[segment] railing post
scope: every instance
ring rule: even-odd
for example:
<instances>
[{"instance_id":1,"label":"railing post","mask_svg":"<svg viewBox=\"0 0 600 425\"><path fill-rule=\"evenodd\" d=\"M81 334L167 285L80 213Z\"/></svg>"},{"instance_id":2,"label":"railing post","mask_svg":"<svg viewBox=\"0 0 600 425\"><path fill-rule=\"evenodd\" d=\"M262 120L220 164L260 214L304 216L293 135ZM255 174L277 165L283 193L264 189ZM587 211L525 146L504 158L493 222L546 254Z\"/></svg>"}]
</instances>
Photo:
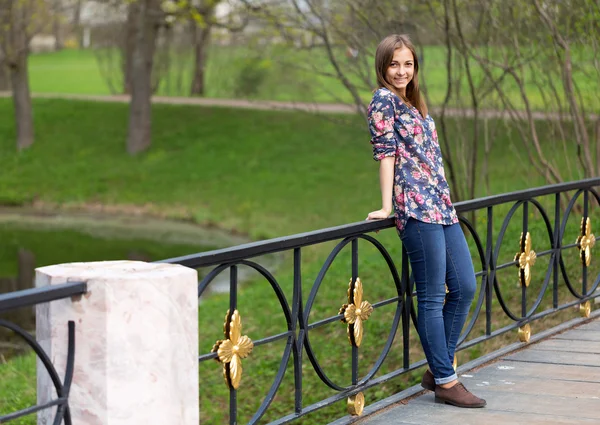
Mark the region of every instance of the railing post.
<instances>
[{"instance_id":1,"label":"railing post","mask_svg":"<svg viewBox=\"0 0 600 425\"><path fill-rule=\"evenodd\" d=\"M49 286L75 281L87 283L88 292L79 298L59 300L37 306L36 338L53 361L59 375L64 376L67 345L67 322L72 319L76 324L74 373L69 398L69 405L73 424L100 425L127 425L166 424L197 425L199 420L197 271L186 267L169 264L151 264L134 261L113 261L107 262L61 264L36 269L36 287ZM39 405L53 398L54 389L49 377L38 365L37 391ZM38 413L38 425L49 425L53 422L55 408Z\"/></svg>"},{"instance_id":2,"label":"railing post","mask_svg":"<svg viewBox=\"0 0 600 425\"><path fill-rule=\"evenodd\" d=\"M559 304L558 294L559 282L559 267L562 253L561 252L562 237L561 230L561 194L557 193L555 196L555 210L554 233L554 252L553 275L553 308L557 308Z\"/></svg>"},{"instance_id":3,"label":"railing post","mask_svg":"<svg viewBox=\"0 0 600 425\"><path fill-rule=\"evenodd\" d=\"M486 330L486 335L491 335L492 331L491 321L492 317L492 311L493 289L496 276L496 265L493 256L494 245L493 244L493 207L487 207L487 230L485 258L488 266L485 284L485 310L486 318L485 322Z\"/></svg>"},{"instance_id":4,"label":"railing post","mask_svg":"<svg viewBox=\"0 0 600 425\"><path fill-rule=\"evenodd\" d=\"M588 272L588 268L585 263L582 266L582 290L581 294L584 296L588 294L587 284ZM589 216L589 206L588 208L589 200L589 193L586 189L583 194L584 196L583 202L584 204L583 219L586 220Z\"/></svg>"},{"instance_id":5,"label":"railing post","mask_svg":"<svg viewBox=\"0 0 600 425\"><path fill-rule=\"evenodd\" d=\"M293 348L295 392L295 413L301 413L303 407L302 386L302 359L304 335L306 331L302 317L303 312L302 293L301 258L301 248L294 248L294 288L292 312L293 328L296 334L296 327L299 326L300 330L296 335Z\"/></svg>"},{"instance_id":6,"label":"railing post","mask_svg":"<svg viewBox=\"0 0 600 425\"><path fill-rule=\"evenodd\" d=\"M529 216L528 207L528 203L526 200L523 204L523 213L522 236L522 243L525 244L526 237L529 232L528 229L529 228L528 224ZM521 316L523 317L527 316L527 285L523 284L521 286ZM524 245L519 249L524 250Z\"/></svg>"},{"instance_id":7,"label":"railing post","mask_svg":"<svg viewBox=\"0 0 600 425\"><path fill-rule=\"evenodd\" d=\"M352 344L352 375L351 377L352 385L356 385L358 382L358 376L359 348L356 344ZM352 266L352 282L356 282L358 278L358 239L356 238L352 240ZM360 307L359 303L356 308Z\"/></svg>"}]
</instances>

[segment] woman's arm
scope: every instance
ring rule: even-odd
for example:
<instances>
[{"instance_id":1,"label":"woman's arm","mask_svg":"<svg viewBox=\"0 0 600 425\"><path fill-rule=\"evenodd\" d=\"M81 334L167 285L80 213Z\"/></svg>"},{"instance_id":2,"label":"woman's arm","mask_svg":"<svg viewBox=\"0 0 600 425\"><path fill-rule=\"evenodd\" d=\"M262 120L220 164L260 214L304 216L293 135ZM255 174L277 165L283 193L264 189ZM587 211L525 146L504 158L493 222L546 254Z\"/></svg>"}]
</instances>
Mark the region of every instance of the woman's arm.
<instances>
[{"instance_id":1,"label":"woman's arm","mask_svg":"<svg viewBox=\"0 0 600 425\"><path fill-rule=\"evenodd\" d=\"M392 100L386 91L378 91L374 95L368 111L368 119L369 129L372 136L370 142L373 148L373 158L380 163L380 184L382 204L381 210L373 211L368 214L367 220L383 219L388 218L393 209L392 204L394 177L395 159L398 143L394 130L395 116L395 108Z\"/></svg>"},{"instance_id":2,"label":"woman's arm","mask_svg":"<svg viewBox=\"0 0 600 425\"><path fill-rule=\"evenodd\" d=\"M392 211L392 196L394 177L395 157L385 157L380 160L380 168L379 172L382 204L382 208L379 210L373 211L368 214L367 220L383 219L388 218Z\"/></svg>"}]
</instances>

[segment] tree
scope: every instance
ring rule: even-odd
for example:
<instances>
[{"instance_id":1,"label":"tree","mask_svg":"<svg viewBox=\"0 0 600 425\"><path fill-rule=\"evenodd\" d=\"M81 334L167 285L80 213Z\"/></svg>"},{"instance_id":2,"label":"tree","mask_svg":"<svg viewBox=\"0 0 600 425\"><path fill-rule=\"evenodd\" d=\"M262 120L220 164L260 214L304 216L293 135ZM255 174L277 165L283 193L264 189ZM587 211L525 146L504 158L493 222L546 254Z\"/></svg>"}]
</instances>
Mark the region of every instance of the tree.
<instances>
[{"instance_id":1,"label":"tree","mask_svg":"<svg viewBox=\"0 0 600 425\"><path fill-rule=\"evenodd\" d=\"M126 59L125 82L131 89L131 98L128 141L127 145L129 154L135 154L149 148L151 141L151 96L160 84L161 75L169 75L170 70L169 49L173 34L172 28L179 18L183 18L183 22L191 20L200 25L200 33L194 33L195 55L192 92L204 93L204 71L207 47L211 27L215 25L214 12L219 0L203 0L202 4L196 5L192 2L183 1L179 2L154 0L137 0L129 5L126 43L131 55L130 59ZM165 29L166 66L158 67L154 66L160 28Z\"/></svg>"},{"instance_id":2,"label":"tree","mask_svg":"<svg viewBox=\"0 0 600 425\"><path fill-rule=\"evenodd\" d=\"M306 61L296 65L314 74L337 79L346 88L358 112L365 114L365 94L374 88L373 55L377 42L387 34L409 32L416 45L433 44L446 46L444 61L436 60L435 67L445 64L447 76L445 95L438 108L430 108L438 121L445 162L455 201L475 197L479 182L487 182L487 160L496 131L516 131L515 145L507 147L514 150L516 158L551 183L600 174L600 122L590 123L590 108L600 109L596 94L600 77L600 6L596 0L535 0L531 2L516 0L427 0L423 2L380 0L349 0L342 2L319 0L242 0L267 30L278 31L292 46L324 52L329 66L323 67L322 56L308 55ZM455 132L450 144L448 116L473 120L467 131ZM421 84L426 95L429 63L422 50L417 53L425 71ZM489 120L489 115L503 114L507 120ZM566 153L559 159L549 153L557 149ZM574 153L577 157L576 165L571 159Z\"/></svg>"},{"instance_id":3,"label":"tree","mask_svg":"<svg viewBox=\"0 0 600 425\"><path fill-rule=\"evenodd\" d=\"M133 57L136 46L136 38L140 28L139 21L141 11L147 9L141 7L141 0L108 0L96 5L95 15L97 19L104 22L102 26L95 29L93 49L99 69L112 94L132 94L132 75ZM163 23L160 16L153 16L160 29ZM161 14L161 9L156 7L157 1L152 8L156 9L153 15ZM76 7L75 11L80 13L80 7ZM156 39L153 44L156 46Z\"/></svg>"},{"instance_id":4,"label":"tree","mask_svg":"<svg viewBox=\"0 0 600 425\"><path fill-rule=\"evenodd\" d=\"M84 45L83 35L83 31L81 27L81 13L83 4L83 0L75 0L73 10L72 21L73 29L77 35L78 43L79 48L82 48Z\"/></svg>"},{"instance_id":5,"label":"tree","mask_svg":"<svg viewBox=\"0 0 600 425\"><path fill-rule=\"evenodd\" d=\"M194 55L194 66L190 94L203 96L205 92L205 71L207 56L207 52L210 41L211 31L214 25L215 9L220 0L204 0L201 4L193 8L190 18Z\"/></svg>"},{"instance_id":6,"label":"tree","mask_svg":"<svg viewBox=\"0 0 600 425\"><path fill-rule=\"evenodd\" d=\"M133 9L133 49L131 59L130 77L131 93L129 124L127 147L128 152L133 155L145 150L151 145L151 107L152 85L152 72L159 28L165 20L165 15L162 9L160 0L138 0L130 5Z\"/></svg>"},{"instance_id":7,"label":"tree","mask_svg":"<svg viewBox=\"0 0 600 425\"><path fill-rule=\"evenodd\" d=\"M2 92L9 91L10 87L9 73L4 59L3 51L0 47L0 92Z\"/></svg>"},{"instance_id":8,"label":"tree","mask_svg":"<svg viewBox=\"0 0 600 425\"><path fill-rule=\"evenodd\" d=\"M261 20L265 32L276 30L288 44L296 48L323 52L330 66L325 68L318 55L310 55L306 62L293 64L296 68L301 67L307 72L340 81L349 93L357 113L366 116L367 106L363 94L371 92L377 83L373 65L375 48L381 39L391 33L409 33L415 45L421 49L417 52L421 64L427 63L423 45L445 40L448 80L446 97L438 113L443 154L455 201L475 197L479 159L478 149L484 139L488 141L484 150L484 161L490 152L492 137L482 137L478 113L481 104L491 93L489 88L477 85L472 76L471 64L467 61L456 61L452 20L449 0L421 3L409 1L353 0L338 3L310 0L303 2L296 0L242 0L252 13ZM475 129L471 135L461 134L450 143L448 136L447 112L458 103L465 105L463 94L456 100L456 93L461 93L459 87L466 74L468 82L469 94L467 102L472 109L463 111L465 120L468 112L474 112ZM426 96L426 71L421 77L420 84ZM487 136L499 128L486 129Z\"/></svg>"},{"instance_id":9,"label":"tree","mask_svg":"<svg viewBox=\"0 0 600 425\"><path fill-rule=\"evenodd\" d=\"M53 12L52 21L52 31L55 39L55 43L54 50L57 51L63 50L64 46L61 29L62 25L62 18L61 14L62 4L62 0L53 0L52 8Z\"/></svg>"},{"instance_id":10,"label":"tree","mask_svg":"<svg viewBox=\"0 0 600 425\"><path fill-rule=\"evenodd\" d=\"M29 84L28 69L29 41L39 26L38 18L43 15L45 8L45 2L41 0L0 0L0 49L9 72L14 104L17 132L17 148L21 150L31 146L34 141L34 130L32 108Z\"/></svg>"},{"instance_id":11,"label":"tree","mask_svg":"<svg viewBox=\"0 0 600 425\"><path fill-rule=\"evenodd\" d=\"M194 66L190 94L202 96L205 94L205 71L212 30L216 27L228 30L230 32L239 32L243 30L248 23L248 15L242 10L235 10L235 13L229 13L225 19L219 20L216 16L216 9L219 4L223 3L223 0L201 0L197 1L191 1L184 16L189 16L191 27L194 61Z\"/></svg>"},{"instance_id":12,"label":"tree","mask_svg":"<svg viewBox=\"0 0 600 425\"><path fill-rule=\"evenodd\" d=\"M36 258L34 253L26 249L18 248L16 253L18 267L17 272L17 276L5 277L0 277L0 293L6 293L23 290L31 289L35 284L35 276ZM35 326L35 318L34 309L20 308L3 314L3 319L8 320L18 325L27 329ZM15 335L3 327L0 331L0 340L5 341L9 341Z\"/></svg>"},{"instance_id":13,"label":"tree","mask_svg":"<svg viewBox=\"0 0 600 425\"><path fill-rule=\"evenodd\" d=\"M454 18L454 30L450 37L465 61L473 61L483 73L483 82L493 91L497 104L505 110L520 139L521 145L518 151L528 159L524 161L549 183L557 183L567 179L588 177L600 174L600 140L592 136L592 128L587 110L599 107L596 96L587 96L586 87L600 80L600 67L597 59L600 52L600 6L593 0L571 1L545 1L535 0L527 4L516 1L452 1L451 6ZM550 149L560 149L565 155L560 159L549 157ZM544 135L538 123L540 117L544 118ZM465 11L479 9L479 17ZM544 142L549 133L553 139L552 143ZM573 164L570 159L575 153L578 164ZM479 27L487 31L474 31Z\"/></svg>"},{"instance_id":14,"label":"tree","mask_svg":"<svg viewBox=\"0 0 600 425\"><path fill-rule=\"evenodd\" d=\"M132 72L133 56L136 46L137 23L136 16L139 12L139 7L138 3L134 2L127 7L127 18L124 29L125 35L122 41L121 56L121 60L123 71L123 94L131 94L132 82Z\"/></svg>"}]
</instances>

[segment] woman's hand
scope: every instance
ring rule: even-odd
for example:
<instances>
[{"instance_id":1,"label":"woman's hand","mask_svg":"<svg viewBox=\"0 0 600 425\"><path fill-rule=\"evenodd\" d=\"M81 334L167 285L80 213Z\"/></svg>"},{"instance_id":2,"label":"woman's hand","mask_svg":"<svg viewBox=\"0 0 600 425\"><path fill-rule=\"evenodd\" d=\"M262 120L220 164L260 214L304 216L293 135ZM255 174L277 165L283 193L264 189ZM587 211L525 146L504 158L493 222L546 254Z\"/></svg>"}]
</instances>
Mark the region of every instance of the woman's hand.
<instances>
[{"instance_id":1,"label":"woman's hand","mask_svg":"<svg viewBox=\"0 0 600 425\"><path fill-rule=\"evenodd\" d=\"M366 220L372 220L385 219L389 217L391 213L391 210L387 210L382 208L382 209L370 212L367 217Z\"/></svg>"}]
</instances>

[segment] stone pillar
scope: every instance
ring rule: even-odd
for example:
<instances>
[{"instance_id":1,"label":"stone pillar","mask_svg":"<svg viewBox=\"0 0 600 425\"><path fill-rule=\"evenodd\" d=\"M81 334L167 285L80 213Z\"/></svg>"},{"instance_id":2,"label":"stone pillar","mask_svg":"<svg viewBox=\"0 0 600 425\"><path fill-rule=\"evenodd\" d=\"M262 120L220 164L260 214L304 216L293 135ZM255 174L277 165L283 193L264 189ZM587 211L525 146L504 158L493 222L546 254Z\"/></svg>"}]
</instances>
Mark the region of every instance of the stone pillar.
<instances>
[{"instance_id":1,"label":"stone pillar","mask_svg":"<svg viewBox=\"0 0 600 425\"><path fill-rule=\"evenodd\" d=\"M68 282L87 282L88 292L79 299L64 299L37 306L36 337L48 354L62 380L65 372L67 352L68 320L74 320L76 327L74 375L69 400L73 424L90 425L137 425L160 424L195 425L199 424L198 323L197 274L195 270L178 265L145 263L136 261L112 261L104 262L62 264L36 269L36 287L55 285ZM38 404L57 398L52 382L38 359ZM56 408L38 413L38 425L52 425Z\"/></svg>"}]
</instances>

